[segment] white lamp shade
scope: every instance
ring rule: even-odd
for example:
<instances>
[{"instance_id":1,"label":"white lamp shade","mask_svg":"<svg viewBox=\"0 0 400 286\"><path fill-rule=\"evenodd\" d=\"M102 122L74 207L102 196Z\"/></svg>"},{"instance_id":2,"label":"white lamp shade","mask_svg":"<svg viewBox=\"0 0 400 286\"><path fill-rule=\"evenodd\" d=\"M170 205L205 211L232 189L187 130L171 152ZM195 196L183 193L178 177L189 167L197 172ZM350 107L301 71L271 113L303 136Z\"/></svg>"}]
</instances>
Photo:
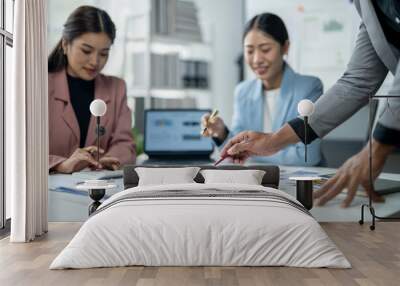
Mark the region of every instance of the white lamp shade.
<instances>
[{"instance_id":1,"label":"white lamp shade","mask_svg":"<svg viewBox=\"0 0 400 286\"><path fill-rule=\"evenodd\" d=\"M297 106L298 111L301 116L311 116L314 111L314 103L311 101L307 99L303 99L305 100L301 100L298 104L298 108Z\"/></svg>"},{"instance_id":2,"label":"white lamp shade","mask_svg":"<svg viewBox=\"0 0 400 286\"><path fill-rule=\"evenodd\" d=\"M90 112L95 116L102 116L106 113L107 107L106 103L102 100L100 99L96 99L92 101L90 105Z\"/></svg>"}]
</instances>

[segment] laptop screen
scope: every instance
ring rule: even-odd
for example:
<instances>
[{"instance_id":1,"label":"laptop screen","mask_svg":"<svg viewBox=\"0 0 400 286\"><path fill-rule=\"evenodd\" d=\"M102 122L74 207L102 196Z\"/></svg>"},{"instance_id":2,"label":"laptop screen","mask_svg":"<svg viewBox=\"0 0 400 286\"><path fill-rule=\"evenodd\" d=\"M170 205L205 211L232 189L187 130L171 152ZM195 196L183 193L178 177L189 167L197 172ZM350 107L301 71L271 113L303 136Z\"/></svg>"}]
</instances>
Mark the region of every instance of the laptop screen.
<instances>
[{"instance_id":1,"label":"laptop screen","mask_svg":"<svg viewBox=\"0 0 400 286\"><path fill-rule=\"evenodd\" d=\"M211 112L210 110L202 109L153 109L145 111L144 146L144 151L149 155L169 155L180 154L207 155L211 154L213 150L213 146L211 138L201 136L201 118L203 114Z\"/></svg>"}]
</instances>

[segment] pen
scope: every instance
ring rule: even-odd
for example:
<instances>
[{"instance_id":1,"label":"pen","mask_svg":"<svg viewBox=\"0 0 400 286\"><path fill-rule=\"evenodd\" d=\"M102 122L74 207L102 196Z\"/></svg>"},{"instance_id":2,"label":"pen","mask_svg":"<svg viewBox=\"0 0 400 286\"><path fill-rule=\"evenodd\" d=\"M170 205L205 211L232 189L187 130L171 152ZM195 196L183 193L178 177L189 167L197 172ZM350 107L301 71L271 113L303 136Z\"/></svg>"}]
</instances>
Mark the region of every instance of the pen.
<instances>
[{"instance_id":1,"label":"pen","mask_svg":"<svg viewBox=\"0 0 400 286\"><path fill-rule=\"evenodd\" d=\"M216 108L211 114L208 120L207 119L207 123L212 121L218 114L218 110ZM202 131L202 134L204 134L207 129L207 125Z\"/></svg>"},{"instance_id":2,"label":"pen","mask_svg":"<svg viewBox=\"0 0 400 286\"><path fill-rule=\"evenodd\" d=\"M229 156L225 156L227 157L222 157L214 163L214 166L217 166L219 164Z\"/></svg>"}]
</instances>

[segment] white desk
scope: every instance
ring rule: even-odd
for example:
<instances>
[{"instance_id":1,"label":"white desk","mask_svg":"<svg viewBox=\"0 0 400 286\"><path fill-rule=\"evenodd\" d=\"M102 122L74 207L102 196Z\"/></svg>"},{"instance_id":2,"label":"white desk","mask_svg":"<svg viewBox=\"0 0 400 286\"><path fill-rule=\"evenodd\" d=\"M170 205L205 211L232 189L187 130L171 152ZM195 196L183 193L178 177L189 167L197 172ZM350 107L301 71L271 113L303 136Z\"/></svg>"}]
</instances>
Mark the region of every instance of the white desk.
<instances>
[{"instance_id":1,"label":"white desk","mask_svg":"<svg viewBox=\"0 0 400 286\"><path fill-rule=\"evenodd\" d=\"M92 201L87 195L83 195L67 191L70 189L74 189L76 184L82 180L71 175L56 174L49 176L49 221L85 221L88 216L88 207ZM321 222L334 221L356 221L360 220L361 204L369 202L367 197L356 196L352 204L349 208L344 209L340 207L342 201L345 197L345 194L341 194L322 207L312 207L311 212L316 219ZM400 193L385 195L386 203L374 204L377 216L389 216L400 211ZM287 177L287 174L297 170L316 172L320 174L330 174L335 172L335 169L322 168L290 167L285 167L281 166L281 177ZM281 178L280 185L280 189L285 191L294 196L295 196L295 183ZM110 195L123 190L123 180L120 178L112 180L117 184L117 188L112 190L108 190L106 195ZM387 179L400 180L400 174L391 174L383 173L381 177ZM365 221L370 221L371 219L368 209L366 209Z\"/></svg>"},{"instance_id":2,"label":"white desk","mask_svg":"<svg viewBox=\"0 0 400 286\"><path fill-rule=\"evenodd\" d=\"M321 222L328 222L349 221L354 222L359 220L361 215L361 205L367 203L368 203L368 198L363 196L356 195L350 207L346 208L341 208L341 204L347 195L345 193L341 193L322 207L318 207L314 206L310 211L317 220ZM385 195L385 203L374 203L373 205L378 216L385 217L400 211L400 192ZM335 173L336 169L315 167L281 167L281 177L284 176L285 172L292 172L298 170L316 172L320 174L330 174ZM296 196L295 183L284 180L280 180L280 189L285 191L294 196ZM400 181L400 174L381 173L380 178ZM365 221L371 221L371 217L368 209L366 208L364 217Z\"/></svg>"},{"instance_id":3,"label":"white desk","mask_svg":"<svg viewBox=\"0 0 400 286\"><path fill-rule=\"evenodd\" d=\"M48 212L48 217L50 222L68 221L69 222L78 222L85 221L88 216L88 207L93 201L89 197L86 191L76 189L76 184L83 181L82 179L72 175L62 174L49 175L48 183L49 185ZM123 178L111 180L118 186L115 189L107 190L105 198L123 190Z\"/></svg>"}]
</instances>

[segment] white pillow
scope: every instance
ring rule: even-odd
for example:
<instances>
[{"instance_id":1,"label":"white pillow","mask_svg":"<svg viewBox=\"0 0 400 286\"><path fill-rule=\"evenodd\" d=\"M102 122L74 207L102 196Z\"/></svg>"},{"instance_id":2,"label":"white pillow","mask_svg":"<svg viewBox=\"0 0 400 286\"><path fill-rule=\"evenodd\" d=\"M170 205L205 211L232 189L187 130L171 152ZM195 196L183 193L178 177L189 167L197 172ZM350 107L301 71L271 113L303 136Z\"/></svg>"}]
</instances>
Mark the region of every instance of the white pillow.
<instances>
[{"instance_id":1,"label":"white pillow","mask_svg":"<svg viewBox=\"0 0 400 286\"><path fill-rule=\"evenodd\" d=\"M210 169L208 170L203 170L200 172L204 178L206 183L233 183L242 184L257 185L261 185L264 176L266 172L262 170L218 170Z\"/></svg>"},{"instance_id":2,"label":"white pillow","mask_svg":"<svg viewBox=\"0 0 400 286\"><path fill-rule=\"evenodd\" d=\"M139 178L138 186L159 185L171 184L175 184L194 183L194 179L200 169L199 167L191 167L169 168L154 168L138 167L134 169L137 173Z\"/></svg>"}]
</instances>

